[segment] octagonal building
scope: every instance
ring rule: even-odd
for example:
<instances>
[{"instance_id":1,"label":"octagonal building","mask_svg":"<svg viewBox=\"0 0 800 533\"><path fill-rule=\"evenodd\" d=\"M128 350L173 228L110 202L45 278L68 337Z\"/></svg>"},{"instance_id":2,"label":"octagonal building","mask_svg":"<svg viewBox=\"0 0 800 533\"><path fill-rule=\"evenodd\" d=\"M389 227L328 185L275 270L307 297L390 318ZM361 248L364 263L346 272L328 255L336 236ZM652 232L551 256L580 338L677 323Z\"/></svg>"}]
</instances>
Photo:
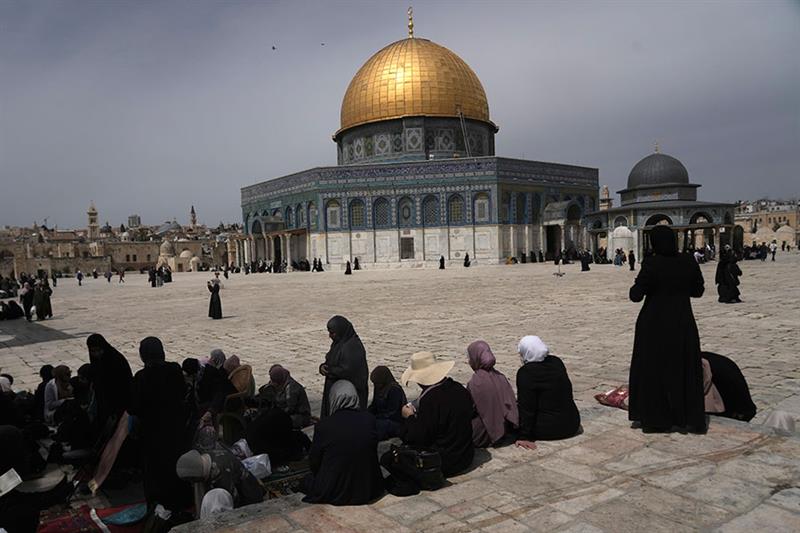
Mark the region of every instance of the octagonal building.
<instances>
[{"instance_id":1,"label":"octagonal building","mask_svg":"<svg viewBox=\"0 0 800 533\"><path fill-rule=\"evenodd\" d=\"M462 262L465 254L478 263L497 263L543 251L548 257L559 250L588 247L590 240L583 221L586 213L597 210L598 172L595 168L495 157L495 135L499 130L490 117L488 99L478 76L461 58L448 49L429 40L415 37L411 31L408 37L390 44L371 56L356 73L345 92L341 108L340 127L332 136L337 148L337 166L313 168L241 188L241 206L246 238L238 243L237 257L242 264L260 261L285 262L320 259L327 265L341 265L356 258L366 268L433 265L443 256L447 261Z\"/></svg>"}]
</instances>

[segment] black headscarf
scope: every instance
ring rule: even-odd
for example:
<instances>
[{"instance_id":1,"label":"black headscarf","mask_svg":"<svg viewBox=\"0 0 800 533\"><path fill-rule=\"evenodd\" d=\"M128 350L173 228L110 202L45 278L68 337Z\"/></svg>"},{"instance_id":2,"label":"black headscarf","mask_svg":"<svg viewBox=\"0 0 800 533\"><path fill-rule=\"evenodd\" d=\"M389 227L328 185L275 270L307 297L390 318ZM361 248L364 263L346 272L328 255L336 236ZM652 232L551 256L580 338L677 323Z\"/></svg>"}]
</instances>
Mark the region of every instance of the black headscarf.
<instances>
[{"instance_id":1,"label":"black headscarf","mask_svg":"<svg viewBox=\"0 0 800 533\"><path fill-rule=\"evenodd\" d=\"M336 315L329 320L327 324L327 330L330 332L335 333L336 337L332 342L332 346L348 340L356 335L356 333L352 324L349 320L342 316Z\"/></svg>"},{"instance_id":2,"label":"black headscarf","mask_svg":"<svg viewBox=\"0 0 800 533\"><path fill-rule=\"evenodd\" d=\"M371 371L370 379L374 386L374 398L385 398L391 388L399 385L388 367L384 366L377 366Z\"/></svg>"},{"instance_id":3,"label":"black headscarf","mask_svg":"<svg viewBox=\"0 0 800 533\"><path fill-rule=\"evenodd\" d=\"M162 342L156 337L145 337L140 343L139 351L140 357L144 364L147 366L165 361L165 354Z\"/></svg>"},{"instance_id":4,"label":"black headscarf","mask_svg":"<svg viewBox=\"0 0 800 533\"><path fill-rule=\"evenodd\" d=\"M117 350L100 334L92 334L87 339L87 346L90 351L90 356L92 375L98 406L98 418L103 419L108 416L120 414L128 405L133 377L128 360ZM91 355L96 349L102 352L99 357Z\"/></svg>"},{"instance_id":5,"label":"black headscarf","mask_svg":"<svg viewBox=\"0 0 800 533\"><path fill-rule=\"evenodd\" d=\"M677 239L675 234L671 228L660 224L650 231L650 240L655 254L665 256L673 256L677 255Z\"/></svg>"},{"instance_id":6,"label":"black headscarf","mask_svg":"<svg viewBox=\"0 0 800 533\"><path fill-rule=\"evenodd\" d=\"M331 318L327 324L328 331L335 334L329 351L326 355L325 361L328 371L323 392L321 419L328 415L330 390L334 382L341 379L346 379L354 385L359 395L361 407L366 409L367 405L369 372L366 361L366 353L362 343L349 320L338 315Z\"/></svg>"},{"instance_id":7,"label":"black headscarf","mask_svg":"<svg viewBox=\"0 0 800 533\"><path fill-rule=\"evenodd\" d=\"M186 358L182 363L182 369L184 373L190 376L196 376L200 369L199 361L195 358Z\"/></svg>"},{"instance_id":8,"label":"black headscarf","mask_svg":"<svg viewBox=\"0 0 800 533\"><path fill-rule=\"evenodd\" d=\"M49 364L44 364L40 369L39 374L43 382L49 382L53 377L53 366Z\"/></svg>"}]
</instances>

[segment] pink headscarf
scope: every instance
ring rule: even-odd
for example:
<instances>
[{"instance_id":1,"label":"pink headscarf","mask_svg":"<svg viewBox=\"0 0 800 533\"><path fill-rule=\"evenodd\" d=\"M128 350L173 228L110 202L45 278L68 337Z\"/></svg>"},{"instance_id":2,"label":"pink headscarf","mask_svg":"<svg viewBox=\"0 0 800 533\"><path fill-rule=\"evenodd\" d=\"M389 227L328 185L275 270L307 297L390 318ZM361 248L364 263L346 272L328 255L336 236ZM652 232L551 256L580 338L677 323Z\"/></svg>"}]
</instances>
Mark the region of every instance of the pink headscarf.
<instances>
[{"instance_id":1,"label":"pink headscarf","mask_svg":"<svg viewBox=\"0 0 800 533\"><path fill-rule=\"evenodd\" d=\"M510 383L506 376L494 369L496 359L486 341L478 340L469 345L467 351L470 365L475 372L467 385L479 416L493 444L504 436L506 431L505 422L509 422L515 427L519 425L519 417L516 398Z\"/></svg>"}]
</instances>

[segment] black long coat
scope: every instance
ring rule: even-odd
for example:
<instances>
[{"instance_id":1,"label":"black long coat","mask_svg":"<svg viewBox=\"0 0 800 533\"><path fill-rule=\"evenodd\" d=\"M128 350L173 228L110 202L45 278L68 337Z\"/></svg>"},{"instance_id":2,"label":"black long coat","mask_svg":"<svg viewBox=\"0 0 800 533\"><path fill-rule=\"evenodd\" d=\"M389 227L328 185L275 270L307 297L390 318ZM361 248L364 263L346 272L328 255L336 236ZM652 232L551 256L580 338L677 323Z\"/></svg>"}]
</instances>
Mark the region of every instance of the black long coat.
<instances>
[{"instance_id":1,"label":"black long coat","mask_svg":"<svg viewBox=\"0 0 800 533\"><path fill-rule=\"evenodd\" d=\"M129 413L137 417L141 425L142 451L144 462L144 492L148 504L160 503L168 509L177 509L190 499L189 485L177 477L176 466L178 458L189 449L189 442L186 431L187 413L184 403L185 384L181 368L176 362L159 362L145 367L137 372L133 380L132 392L128 408Z\"/></svg>"},{"instance_id":2,"label":"black long coat","mask_svg":"<svg viewBox=\"0 0 800 533\"><path fill-rule=\"evenodd\" d=\"M354 385L359 397L359 405L361 409L367 409L368 393L368 369L365 349L358 335L353 330L347 338L333 342L330 350L326 356L325 364L328 368L324 386L320 418L328 417L329 405L329 391L335 382L342 379L350 381Z\"/></svg>"},{"instance_id":3,"label":"black long coat","mask_svg":"<svg viewBox=\"0 0 800 533\"><path fill-rule=\"evenodd\" d=\"M556 440L576 436L580 427L580 415L573 398L572 384L568 376L566 368L561 359L554 355L548 355L543 361L526 363L517 372L516 381L518 398L519 420L520 424L519 433L520 438L533 441L540 440Z\"/></svg>"},{"instance_id":4,"label":"black long coat","mask_svg":"<svg viewBox=\"0 0 800 533\"><path fill-rule=\"evenodd\" d=\"M221 300L219 295L220 287L218 283L208 285L208 289L211 294L209 306L209 312L208 316L213 319L222 319L222 313Z\"/></svg>"},{"instance_id":5,"label":"black long coat","mask_svg":"<svg viewBox=\"0 0 800 533\"><path fill-rule=\"evenodd\" d=\"M404 443L416 447L429 449L439 452L441 457L443 475L450 476L458 473L469 467L474 457L474 449L472 437L472 418L474 409L471 396L465 387L447 377L443 382L424 394L420 400L416 416L406 418L403 426L400 431L400 437Z\"/></svg>"},{"instance_id":6,"label":"black long coat","mask_svg":"<svg viewBox=\"0 0 800 533\"><path fill-rule=\"evenodd\" d=\"M645 301L637 318L630 372L629 420L641 422L643 429L668 430L675 426L703 432L706 426L699 336L689 297L701 297L704 290L704 280L698 265L690 254L670 255L653 255L645 259L629 295L633 302Z\"/></svg>"},{"instance_id":7,"label":"black long coat","mask_svg":"<svg viewBox=\"0 0 800 533\"><path fill-rule=\"evenodd\" d=\"M362 410L340 409L316 425L309 460L312 475L307 481L305 502L328 503L334 505L358 505L368 503L384 493L384 484L377 456L377 433L375 419L372 414Z\"/></svg>"},{"instance_id":8,"label":"black long coat","mask_svg":"<svg viewBox=\"0 0 800 533\"><path fill-rule=\"evenodd\" d=\"M130 399L133 376L128 360L104 339L103 353L98 359L90 359L94 380L94 387L98 418L101 429L105 423L108 417L117 417L127 408Z\"/></svg>"},{"instance_id":9,"label":"black long coat","mask_svg":"<svg viewBox=\"0 0 800 533\"><path fill-rule=\"evenodd\" d=\"M740 420L749 421L754 417L757 411L756 406L752 400L747 382L737 364L729 358L712 352L702 352L702 357L708 361L711 369L713 383L716 387L725 405L725 412L718 415Z\"/></svg>"}]
</instances>

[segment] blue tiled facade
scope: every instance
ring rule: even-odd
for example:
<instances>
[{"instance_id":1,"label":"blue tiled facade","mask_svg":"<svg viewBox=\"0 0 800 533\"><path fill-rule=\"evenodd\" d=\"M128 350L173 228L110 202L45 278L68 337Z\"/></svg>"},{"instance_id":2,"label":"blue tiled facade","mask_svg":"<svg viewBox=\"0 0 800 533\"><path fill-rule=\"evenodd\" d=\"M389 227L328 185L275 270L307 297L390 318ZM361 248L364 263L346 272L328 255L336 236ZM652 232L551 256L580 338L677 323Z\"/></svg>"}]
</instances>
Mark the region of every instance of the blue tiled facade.
<instances>
[{"instance_id":1,"label":"blue tiled facade","mask_svg":"<svg viewBox=\"0 0 800 533\"><path fill-rule=\"evenodd\" d=\"M598 187L598 170L591 168L489 156L442 160L320 167L241 188L242 217L248 235L252 232L254 222L265 223L281 221L285 229L305 229L309 232L401 227L411 228L511 224L541 224L545 206L551 202L576 201L583 214L597 209Z\"/></svg>"}]
</instances>

